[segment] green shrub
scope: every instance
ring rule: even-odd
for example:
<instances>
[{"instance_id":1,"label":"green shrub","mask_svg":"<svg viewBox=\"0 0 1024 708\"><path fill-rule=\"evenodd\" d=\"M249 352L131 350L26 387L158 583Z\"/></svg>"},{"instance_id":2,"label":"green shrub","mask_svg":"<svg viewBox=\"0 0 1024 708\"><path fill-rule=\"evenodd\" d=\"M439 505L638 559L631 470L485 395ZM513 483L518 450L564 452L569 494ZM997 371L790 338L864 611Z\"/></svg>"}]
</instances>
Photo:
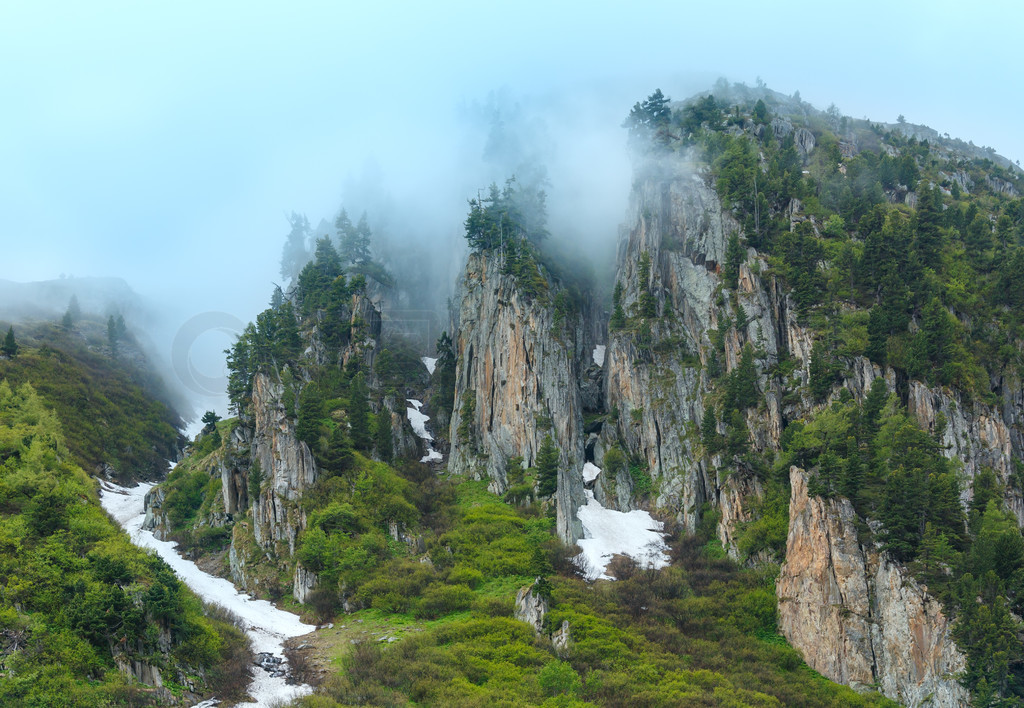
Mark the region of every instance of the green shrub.
<instances>
[{"instance_id":1,"label":"green shrub","mask_svg":"<svg viewBox=\"0 0 1024 708\"><path fill-rule=\"evenodd\" d=\"M415 615L419 618L433 619L450 613L467 610L472 607L474 596L471 589L463 585L445 585L438 584L428 587L415 608Z\"/></svg>"}]
</instances>

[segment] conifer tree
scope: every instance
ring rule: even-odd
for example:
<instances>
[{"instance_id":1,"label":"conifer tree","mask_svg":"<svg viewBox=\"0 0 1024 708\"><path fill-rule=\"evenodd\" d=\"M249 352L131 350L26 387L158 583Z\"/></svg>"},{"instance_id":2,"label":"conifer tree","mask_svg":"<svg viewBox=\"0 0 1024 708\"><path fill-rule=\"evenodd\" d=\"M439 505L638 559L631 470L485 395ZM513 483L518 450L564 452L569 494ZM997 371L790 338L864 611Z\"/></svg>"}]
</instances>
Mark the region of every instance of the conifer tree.
<instances>
[{"instance_id":1,"label":"conifer tree","mask_svg":"<svg viewBox=\"0 0 1024 708\"><path fill-rule=\"evenodd\" d=\"M17 356L19 350L19 346L16 341L12 324L9 328L0 351L9 358L13 358Z\"/></svg>"},{"instance_id":2,"label":"conifer tree","mask_svg":"<svg viewBox=\"0 0 1024 708\"><path fill-rule=\"evenodd\" d=\"M725 257L725 263L723 269L723 277L727 286L734 290L738 287L739 268L746 256L746 251L741 242L738 234L734 232L729 236Z\"/></svg>"},{"instance_id":3,"label":"conifer tree","mask_svg":"<svg viewBox=\"0 0 1024 708\"><path fill-rule=\"evenodd\" d=\"M320 466L324 471L332 475L337 475L351 468L354 460L351 445L341 426L334 429L323 448L319 450L317 459Z\"/></svg>"},{"instance_id":4,"label":"conifer tree","mask_svg":"<svg viewBox=\"0 0 1024 708\"><path fill-rule=\"evenodd\" d=\"M113 315L109 315L107 326L108 341L112 353L116 356L117 350L117 346L119 339L119 331L116 320Z\"/></svg>"},{"instance_id":5,"label":"conifer tree","mask_svg":"<svg viewBox=\"0 0 1024 708\"><path fill-rule=\"evenodd\" d=\"M540 497L549 497L557 491L559 458L557 449L551 435L547 435L543 440L536 459L536 466L538 473L538 492Z\"/></svg>"},{"instance_id":6,"label":"conifer tree","mask_svg":"<svg viewBox=\"0 0 1024 708\"><path fill-rule=\"evenodd\" d=\"M622 303L623 288L621 282L617 282L613 292L613 309L609 324L610 330L615 331L620 330L626 326L626 319Z\"/></svg>"},{"instance_id":7,"label":"conifer tree","mask_svg":"<svg viewBox=\"0 0 1024 708\"><path fill-rule=\"evenodd\" d=\"M394 452L393 447L391 414L389 410L383 406L376 417L374 432L375 444L375 448L380 459L386 462L391 462Z\"/></svg>"},{"instance_id":8,"label":"conifer tree","mask_svg":"<svg viewBox=\"0 0 1024 708\"><path fill-rule=\"evenodd\" d=\"M368 392L366 387L364 375L360 371L351 381L349 396L349 404L347 410L352 444L355 449L365 451L370 449L372 445L372 439L369 418L370 411L368 400Z\"/></svg>"},{"instance_id":9,"label":"conifer tree","mask_svg":"<svg viewBox=\"0 0 1024 708\"><path fill-rule=\"evenodd\" d=\"M321 430L321 420L324 414L324 398L319 386L316 382L311 382L302 389L299 399L298 421L296 427L296 437L314 449L315 449L319 441Z\"/></svg>"},{"instance_id":10,"label":"conifer tree","mask_svg":"<svg viewBox=\"0 0 1024 708\"><path fill-rule=\"evenodd\" d=\"M939 263L942 246L942 236L940 228L942 220L942 208L941 197L938 191L930 186L919 190L917 210L915 221L916 232L915 247L917 256L923 266L936 268Z\"/></svg>"},{"instance_id":11,"label":"conifer tree","mask_svg":"<svg viewBox=\"0 0 1024 708\"><path fill-rule=\"evenodd\" d=\"M81 318L81 311L77 296L73 294L69 300L68 306L62 320L62 327L66 330L71 330L76 322Z\"/></svg>"},{"instance_id":12,"label":"conifer tree","mask_svg":"<svg viewBox=\"0 0 1024 708\"><path fill-rule=\"evenodd\" d=\"M709 454L713 454L718 451L719 445L717 427L717 422L713 405L710 402L706 403L702 419L701 430L702 441L706 450Z\"/></svg>"},{"instance_id":13,"label":"conifer tree","mask_svg":"<svg viewBox=\"0 0 1024 708\"><path fill-rule=\"evenodd\" d=\"M304 215L293 212L288 218L291 228L282 251L280 270L281 277L294 283L309 258L309 253L307 247L310 231L310 226L308 220Z\"/></svg>"},{"instance_id":14,"label":"conifer tree","mask_svg":"<svg viewBox=\"0 0 1024 708\"><path fill-rule=\"evenodd\" d=\"M651 259L648 251L643 251L640 257L638 267L639 313L641 317L648 318L653 318L657 316L656 302L651 291L650 281L651 275Z\"/></svg>"},{"instance_id":15,"label":"conifer tree","mask_svg":"<svg viewBox=\"0 0 1024 708\"><path fill-rule=\"evenodd\" d=\"M735 370L731 373L726 389L726 408L742 411L748 408L756 406L758 402L757 375L752 346L748 343L743 348L740 360Z\"/></svg>"}]
</instances>

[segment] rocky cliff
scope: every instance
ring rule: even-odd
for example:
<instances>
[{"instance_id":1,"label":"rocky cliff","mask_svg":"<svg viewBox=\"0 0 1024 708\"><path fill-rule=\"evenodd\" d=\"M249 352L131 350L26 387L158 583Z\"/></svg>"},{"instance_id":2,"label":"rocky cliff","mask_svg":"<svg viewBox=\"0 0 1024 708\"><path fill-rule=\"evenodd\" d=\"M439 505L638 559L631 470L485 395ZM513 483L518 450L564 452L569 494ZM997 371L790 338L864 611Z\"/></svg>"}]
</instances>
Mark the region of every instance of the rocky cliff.
<instances>
[{"instance_id":1,"label":"rocky cliff","mask_svg":"<svg viewBox=\"0 0 1024 708\"><path fill-rule=\"evenodd\" d=\"M790 519L786 555L777 583L780 629L789 641L802 652L808 665L831 679L858 688L877 687L885 695L907 705L960 706L968 704L970 696L955 678L965 667L965 659L950 638L950 624L938 603L902 568L874 547L859 540L854 510L848 500L809 497L805 472L795 467L791 469Z\"/></svg>"},{"instance_id":2,"label":"rocky cliff","mask_svg":"<svg viewBox=\"0 0 1024 708\"><path fill-rule=\"evenodd\" d=\"M783 411L781 387L763 372L783 355L797 361L796 377L805 382L812 341L810 334L796 323L789 299L775 276L764 277L765 261L752 249L740 265L736 299L724 297L721 272L728 238L742 229L721 203L704 168L690 158L648 161L637 169L627 222L619 244L616 281L622 285L622 305L630 323L610 335L606 360L606 408L616 413L615 434L627 451L644 462L654 483L652 504L675 514L691 531L697 526L703 505L725 507L720 536L734 554L732 525L743 519L743 495L760 495L759 486L749 479L728 484L718 470L724 459L705 455L699 439L699 427L714 386L709 372L717 366L728 373L737 366L743 346L748 343L758 351L759 389L765 405L746 414L752 445L758 451L777 449L784 421L804 412L808 404L798 397ZM639 311L644 296L654 300L655 316L643 317ZM651 264L644 283L640 263L645 257Z\"/></svg>"},{"instance_id":3,"label":"rocky cliff","mask_svg":"<svg viewBox=\"0 0 1024 708\"><path fill-rule=\"evenodd\" d=\"M747 343L756 354L759 404L744 414L751 450L758 452L778 450L785 425L813 415L845 389L862 402L874 378L883 376L890 391L902 391L911 414L928 430L944 424L945 455L964 461L964 503L970 497L970 480L983 467L992 467L1006 483L1021 452L1021 393L1016 381L999 382L1000 406L986 405L916 381L900 382L896 371L878 367L862 356L841 361L846 374L825 403L814 402L807 392L814 335L799 323L788 291L760 254L750 248L740 264L734 296L724 286L722 272L728 238L741 227L721 205L704 168L685 158L646 163L637 170L627 222L620 239L617 270L628 325L610 334L605 364L607 410L616 413L611 431L603 431L598 452L615 442L645 463L654 485L649 499L618 499L618 506L645 504L673 513L692 531L700 521L702 510L717 509L719 539L732 557L750 562L769 559L763 554L744 559L737 548L738 531L755 518L764 490L762 480L737 459L706 452L698 430L706 407L720 395L721 383L709 374L716 365L727 373L734 370ZM878 687L885 695L910 705L962 705L970 698L955 676L966 667L939 603L914 581L908 570L859 540L850 502L808 499L803 473L794 470L786 560L778 585L781 627L788 640L803 653L811 666L834 680L857 687ZM1024 506L1007 484L1007 503L1022 518ZM641 300L654 299L655 316L641 317ZM769 375L780 361L789 362L787 377ZM801 219L799 202L789 207L794 227ZM648 273L639 265L649 258ZM616 504L611 494L602 503Z\"/></svg>"},{"instance_id":4,"label":"rocky cliff","mask_svg":"<svg viewBox=\"0 0 1024 708\"><path fill-rule=\"evenodd\" d=\"M580 385L584 343L581 318L557 320L552 301L560 288L550 277L545 277L546 295L526 295L514 275L503 273L500 255L476 253L469 256L458 309L457 366L454 409L450 425L451 453L449 471L491 481L489 489L500 494L507 488L507 466L512 458L520 457L526 466L532 466L544 437L550 433L560 450L560 469L556 502L558 534L564 539L572 542L583 532L575 513L583 498L581 471L584 463L583 408Z\"/></svg>"}]
</instances>

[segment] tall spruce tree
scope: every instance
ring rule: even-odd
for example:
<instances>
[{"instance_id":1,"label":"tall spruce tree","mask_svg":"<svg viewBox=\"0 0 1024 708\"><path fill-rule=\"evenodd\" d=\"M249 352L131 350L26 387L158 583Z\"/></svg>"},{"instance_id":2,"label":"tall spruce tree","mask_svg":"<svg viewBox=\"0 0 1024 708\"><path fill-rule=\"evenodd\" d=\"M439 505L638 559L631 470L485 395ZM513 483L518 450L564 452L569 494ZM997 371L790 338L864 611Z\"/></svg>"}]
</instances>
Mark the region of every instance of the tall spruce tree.
<instances>
[{"instance_id":1,"label":"tall spruce tree","mask_svg":"<svg viewBox=\"0 0 1024 708\"><path fill-rule=\"evenodd\" d=\"M355 449L365 451L370 450L373 442L371 433L369 416L370 412L367 389L364 375L360 372L354 376L350 385L349 401L347 410L352 444Z\"/></svg>"},{"instance_id":2,"label":"tall spruce tree","mask_svg":"<svg viewBox=\"0 0 1024 708\"><path fill-rule=\"evenodd\" d=\"M540 497L549 497L557 491L559 458L557 448L551 435L546 435L536 457L536 466L538 473L538 492Z\"/></svg>"},{"instance_id":3,"label":"tall spruce tree","mask_svg":"<svg viewBox=\"0 0 1024 708\"><path fill-rule=\"evenodd\" d=\"M19 345L17 344L13 330L13 325L11 325L5 337L0 351L9 358L13 358L17 356L19 349Z\"/></svg>"}]
</instances>

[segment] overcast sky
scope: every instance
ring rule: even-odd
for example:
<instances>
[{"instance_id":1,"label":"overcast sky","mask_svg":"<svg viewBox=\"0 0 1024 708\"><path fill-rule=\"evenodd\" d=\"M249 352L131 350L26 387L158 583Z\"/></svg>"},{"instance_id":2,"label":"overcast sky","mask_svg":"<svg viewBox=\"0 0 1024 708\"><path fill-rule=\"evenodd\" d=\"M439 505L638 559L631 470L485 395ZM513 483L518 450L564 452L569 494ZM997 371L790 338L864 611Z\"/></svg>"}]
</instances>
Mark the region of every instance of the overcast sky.
<instances>
[{"instance_id":1,"label":"overcast sky","mask_svg":"<svg viewBox=\"0 0 1024 708\"><path fill-rule=\"evenodd\" d=\"M469 152L463 113L497 89L526 103L560 106L551 119L566 123L562 162L578 160L579 170L552 171L550 194L555 209L560 194L594 192L595 215L616 222L629 174L605 180L620 197L605 199L586 163L601 154L605 166L619 164L622 117L657 86L676 99L712 85L719 76L753 85L759 77L770 87L824 108L833 102L846 114L891 122L899 115L995 150L1013 160L1024 159L1019 44L1024 15L1014 2L859 2L828 11L822 2L630 3L519 1L511 3L379 2L61 2L0 0L0 278L25 281L72 275L115 275L157 302L176 302L175 319L211 310L250 320L269 300L290 210L305 212L314 223L338 209L347 186L370 172L396 201L444 202L442 213L461 214L474 181L456 175Z\"/></svg>"}]
</instances>

